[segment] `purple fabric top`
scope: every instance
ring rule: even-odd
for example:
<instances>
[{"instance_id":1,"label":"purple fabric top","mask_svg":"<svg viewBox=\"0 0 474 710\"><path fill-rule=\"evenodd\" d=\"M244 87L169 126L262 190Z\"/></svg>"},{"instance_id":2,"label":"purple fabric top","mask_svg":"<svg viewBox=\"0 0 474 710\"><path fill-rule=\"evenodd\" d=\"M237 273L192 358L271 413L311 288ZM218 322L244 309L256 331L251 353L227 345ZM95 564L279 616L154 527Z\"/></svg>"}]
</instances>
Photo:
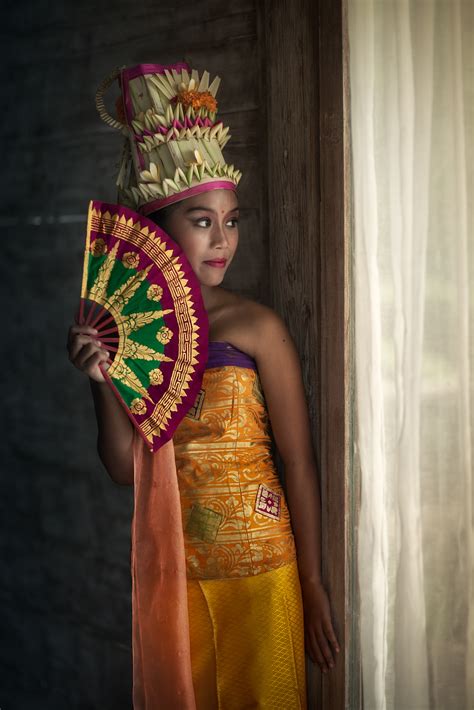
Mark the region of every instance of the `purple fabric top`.
<instances>
[{"instance_id":1,"label":"purple fabric top","mask_svg":"<svg viewBox=\"0 0 474 710\"><path fill-rule=\"evenodd\" d=\"M209 341L208 346L208 357L206 369L225 366L235 366L257 370L256 362L253 358L228 342L222 341Z\"/></svg>"}]
</instances>

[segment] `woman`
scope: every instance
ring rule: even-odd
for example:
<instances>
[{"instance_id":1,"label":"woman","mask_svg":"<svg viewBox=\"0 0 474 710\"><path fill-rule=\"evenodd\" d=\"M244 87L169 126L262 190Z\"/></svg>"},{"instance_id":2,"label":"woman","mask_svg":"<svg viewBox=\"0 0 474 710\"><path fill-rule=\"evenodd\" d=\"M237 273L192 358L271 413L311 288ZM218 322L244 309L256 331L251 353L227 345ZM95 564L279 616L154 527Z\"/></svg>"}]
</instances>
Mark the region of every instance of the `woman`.
<instances>
[{"instance_id":1,"label":"woman","mask_svg":"<svg viewBox=\"0 0 474 710\"><path fill-rule=\"evenodd\" d=\"M282 319L269 308L220 287L237 249L239 208L235 189L221 189L218 183L202 183L198 193L183 192L179 199L148 215L180 245L199 281L209 324L209 357L202 384L202 396L174 432L173 443L184 522L192 677L197 708L273 707L288 710L305 707L304 648L325 673L334 665L333 650L340 651L331 621L329 602L321 578L320 539L320 496L299 358L290 335ZM98 452L111 478L119 484L133 485L139 442L129 419L104 381L99 365L105 366L109 354L94 338L94 329L73 325L68 336L70 361L90 377L98 424ZM279 482L272 459L269 425L285 466L286 496Z\"/></svg>"}]
</instances>

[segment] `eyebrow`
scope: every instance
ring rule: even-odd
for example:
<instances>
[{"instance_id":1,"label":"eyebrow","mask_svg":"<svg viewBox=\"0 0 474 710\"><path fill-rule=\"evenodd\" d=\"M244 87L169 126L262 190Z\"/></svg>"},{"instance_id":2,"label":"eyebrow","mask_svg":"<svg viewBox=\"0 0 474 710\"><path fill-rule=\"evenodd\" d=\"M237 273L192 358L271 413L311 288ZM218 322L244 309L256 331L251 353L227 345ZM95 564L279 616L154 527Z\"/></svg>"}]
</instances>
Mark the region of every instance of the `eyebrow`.
<instances>
[{"instance_id":1,"label":"eyebrow","mask_svg":"<svg viewBox=\"0 0 474 710\"><path fill-rule=\"evenodd\" d=\"M195 211L202 210L211 212L215 214L216 214L216 211L210 208L203 206L197 206L189 208L185 211L185 215L193 211ZM238 206L228 211L230 212L234 212L239 210Z\"/></svg>"}]
</instances>

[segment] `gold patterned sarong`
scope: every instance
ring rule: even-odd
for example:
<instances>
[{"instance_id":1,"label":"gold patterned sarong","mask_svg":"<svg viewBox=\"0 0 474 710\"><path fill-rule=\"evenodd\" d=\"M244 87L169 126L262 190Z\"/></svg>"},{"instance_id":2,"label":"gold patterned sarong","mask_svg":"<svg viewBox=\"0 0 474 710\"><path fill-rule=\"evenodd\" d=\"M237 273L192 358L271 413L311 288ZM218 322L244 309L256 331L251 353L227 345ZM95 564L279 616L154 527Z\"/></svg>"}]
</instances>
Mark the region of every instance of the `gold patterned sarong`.
<instances>
[{"instance_id":1,"label":"gold patterned sarong","mask_svg":"<svg viewBox=\"0 0 474 710\"><path fill-rule=\"evenodd\" d=\"M228 344L210 342L210 358L196 403L176 429L173 440L183 521L193 682L198 710L257 708L296 710L306 707L303 612L294 541L287 504L272 458L268 416L258 375L253 360Z\"/></svg>"},{"instance_id":2,"label":"gold patterned sarong","mask_svg":"<svg viewBox=\"0 0 474 710\"><path fill-rule=\"evenodd\" d=\"M265 573L247 577L213 580L188 580L188 600L192 669L197 710L241 710L245 708L276 710L303 710L306 706L304 641L302 604L296 561Z\"/></svg>"}]
</instances>

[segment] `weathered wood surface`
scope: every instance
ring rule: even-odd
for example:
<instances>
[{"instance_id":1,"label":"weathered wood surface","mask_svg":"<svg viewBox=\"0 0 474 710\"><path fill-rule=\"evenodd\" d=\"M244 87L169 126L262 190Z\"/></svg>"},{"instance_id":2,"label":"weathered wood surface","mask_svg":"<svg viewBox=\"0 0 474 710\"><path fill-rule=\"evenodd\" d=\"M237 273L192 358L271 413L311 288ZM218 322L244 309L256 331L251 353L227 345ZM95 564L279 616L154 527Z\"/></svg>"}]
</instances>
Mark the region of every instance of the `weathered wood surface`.
<instances>
[{"instance_id":1,"label":"weathered wood surface","mask_svg":"<svg viewBox=\"0 0 474 710\"><path fill-rule=\"evenodd\" d=\"M318 668L308 663L309 708L325 710L342 710L352 706L348 691L351 631L353 568L351 531L353 526L350 472L352 443L350 429L351 378L349 324L350 320L348 213L348 135L345 129L342 2L331 0L266 0L261 24L264 28L268 109L268 133L269 255L272 302L288 323L301 357L321 484L322 518L323 578L330 597L335 629L342 651L337 657L335 668L323 677Z\"/></svg>"},{"instance_id":2,"label":"weathered wood surface","mask_svg":"<svg viewBox=\"0 0 474 710\"><path fill-rule=\"evenodd\" d=\"M320 430L319 313L320 301L319 297L318 254L320 233L319 226L319 158L318 153L319 129L317 57L317 6L308 0L266 0L262 24L265 33L266 81L268 135L268 192L270 285L273 305L285 320L295 341L301 360L309 410L314 433L313 439L318 460L321 442L318 434ZM321 708L321 672L307 658L308 708ZM326 476L322 474L323 491Z\"/></svg>"},{"instance_id":3,"label":"weathered wood surface","mask_svg":"<svg viewBox=\"0 0 474 710\"><path fill-rule=\"evenodd\" d=\"M349 277L351 260L350 223L350 148L348 124L348 96L347 53L344 0L333 2L320 0L320 151L321 189L320 241L321 305L321 468L326 472L324 546L327 551L325 573L338 622L336 629L345 649L332 682L323 684L323 708L359 708L353 686L356 669L356 640L354 636L355 564L354 533L357 512L354 506L355 485L352 479L352 415L353 391L351 291Z\"/></svg>"}]
</instances>

